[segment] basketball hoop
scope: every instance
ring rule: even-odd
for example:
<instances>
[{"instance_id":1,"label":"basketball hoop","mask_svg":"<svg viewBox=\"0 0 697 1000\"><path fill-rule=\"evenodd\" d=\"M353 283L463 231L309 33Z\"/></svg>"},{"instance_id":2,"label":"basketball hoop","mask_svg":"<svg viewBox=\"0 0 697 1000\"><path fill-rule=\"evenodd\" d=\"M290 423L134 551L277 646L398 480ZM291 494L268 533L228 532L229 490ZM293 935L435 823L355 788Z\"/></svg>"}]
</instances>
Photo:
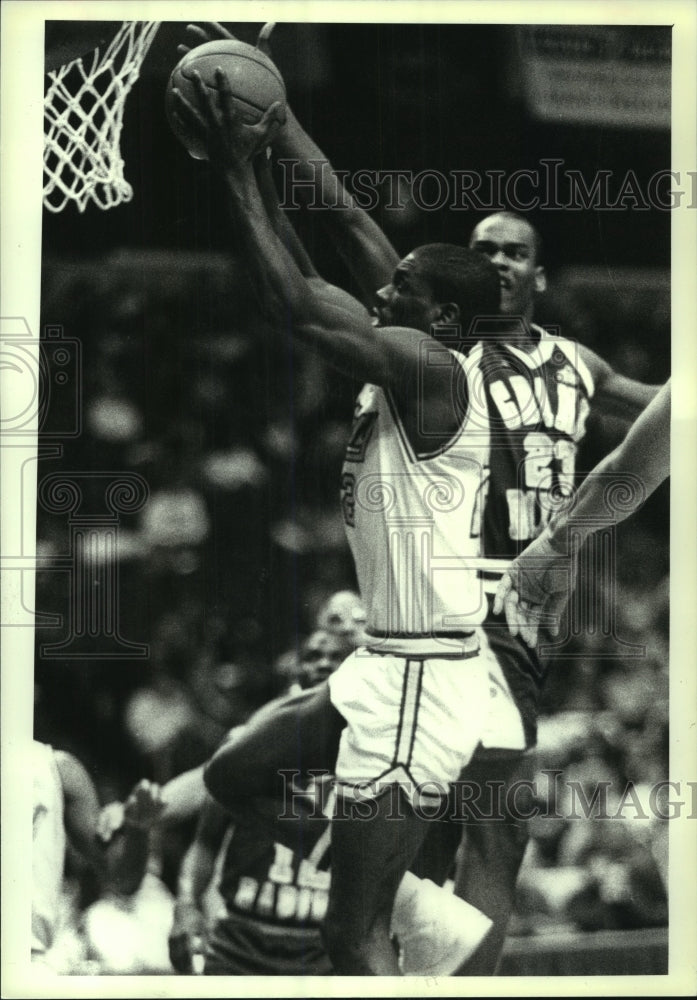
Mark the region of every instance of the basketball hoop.
<instances>
[{"instance_id":1,"label":"basketball hoop","mask_svg":"<svg viewBox=\"0 0 697 1000\"><path fill-rule=\"evenodd\" d=\"M138 76L143 61L161 22L125 22L103 53L97 50L91 55L76 59L49 74L50 84L44 102L44 123L45 127L43 204L50 212L58 213L72 200L82 213L90 201L105 210L131 200L133 191L123 174L124 165L119 146L125 101Z\"/></svg>"}]
</instances>

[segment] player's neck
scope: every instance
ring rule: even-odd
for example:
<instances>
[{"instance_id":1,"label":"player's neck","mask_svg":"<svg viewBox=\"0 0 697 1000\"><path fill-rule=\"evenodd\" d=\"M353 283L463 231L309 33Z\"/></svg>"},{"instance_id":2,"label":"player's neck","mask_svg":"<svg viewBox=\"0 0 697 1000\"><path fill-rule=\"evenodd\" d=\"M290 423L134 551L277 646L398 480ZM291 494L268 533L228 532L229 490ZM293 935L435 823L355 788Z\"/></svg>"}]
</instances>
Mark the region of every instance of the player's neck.
<instances>
[{"instance_id":1,"label":"player's neck","mask_svg":"<svg viewBox=\"0 0 697 1000\"><path fill-rule=\"evenodd\" d=\"M532 325L528 317L512 316L501 317L497 332L499 341L530 353L536 349L539 341L539 334Z\"/></svg>"}]
</instances>

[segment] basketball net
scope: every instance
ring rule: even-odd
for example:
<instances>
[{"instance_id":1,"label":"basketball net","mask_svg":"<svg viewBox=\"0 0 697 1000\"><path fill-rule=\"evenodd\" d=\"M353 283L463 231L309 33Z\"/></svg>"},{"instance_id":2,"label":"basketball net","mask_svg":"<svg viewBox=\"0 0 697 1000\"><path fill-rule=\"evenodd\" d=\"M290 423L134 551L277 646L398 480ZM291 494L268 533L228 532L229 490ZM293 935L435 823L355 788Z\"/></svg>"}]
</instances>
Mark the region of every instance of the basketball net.
<instances>
[{"instance_id":1,"label":"basketball net","mask_svg":"<svg viewBox=\"0 0 697 1000\"><path fill-rule=\"evenodd\" d=\"M125 101L138 76L143 61L161 22L125 22L102 55L98 49L90 56L76 59L49 74L50 84L44 102L44 176L43 203L48 210L58 214L72 200L82 213L91 200L103 211L131 200L133 189L124 177L124 165L119 146Z\"/></svg>"}]
</instances>

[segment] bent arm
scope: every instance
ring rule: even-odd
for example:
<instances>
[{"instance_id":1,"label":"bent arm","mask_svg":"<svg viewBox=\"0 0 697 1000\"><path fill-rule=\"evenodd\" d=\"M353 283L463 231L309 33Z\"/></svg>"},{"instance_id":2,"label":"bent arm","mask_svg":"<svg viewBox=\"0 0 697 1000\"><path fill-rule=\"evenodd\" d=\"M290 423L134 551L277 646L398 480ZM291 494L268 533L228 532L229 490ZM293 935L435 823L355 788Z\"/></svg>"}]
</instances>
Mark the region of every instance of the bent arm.
<instances>
[{"instance_id":1,"label":"bent arm","mask_svg":"<svg viewBox=\"0 0 697 1000\"><path fill-rule=\"evenodd\" d=\"M56 759L64 794L64 822L67 834L74 846L110 887L122 893L130 894L136 891L145 872L149 847L147 830L125 825L119 836L113 837L106 846L97 836L97 827L99 816L99 802L92 780L83 765L70 753L63 751L56 751Z\"/></svg>"},{"instance_id":2,"label":"bent arm","mask_svg":"<svg viewBox=\"0 0 697 1000\"><path fill-rule=\"evenodd\" d=\"M611 366L591 350L583 345L579 345L580 355L592 374L595 385L593 401L593 413L605 417L616 417L625 421L627 426L637 418L659 392L660 386L646 384L622 375L613 370Z\"/></svg>"}]
</instances>

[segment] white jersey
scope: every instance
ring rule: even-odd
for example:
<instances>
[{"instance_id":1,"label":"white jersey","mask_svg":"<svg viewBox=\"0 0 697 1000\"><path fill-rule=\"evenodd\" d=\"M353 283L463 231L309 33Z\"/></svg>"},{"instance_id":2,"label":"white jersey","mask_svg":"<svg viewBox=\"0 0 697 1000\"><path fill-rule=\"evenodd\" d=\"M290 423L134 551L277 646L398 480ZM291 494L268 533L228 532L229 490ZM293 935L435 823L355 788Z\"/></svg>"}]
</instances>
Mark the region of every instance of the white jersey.
<instances>
[{"instance_id":1,"label":"white jersey","mask_svg":"<svg viewBox=\"0 0 697 1000\"><path fill-rule=\"evenodd\" d=\"M45 953L52 944L58 917L64 865L66 838L64 826L64 803L62 783L52 747L33 740L32 753L33 792L32 901L32 954Z\"/></svg>"},{"instance_id":2,"label":"white jersey","mask_svg":"<svg viewBox=\"0 0 697 1000\"><path fill-rule=\"evenodd\" d=\"M417 642L437 636L442 656L442 643L452 640L454 654L461 638L482 622L488 609L473 561L481 552L481 512L488 465L488 433L471 406L458 430L443 448L442 444L431 453L416 453L407 436L389 391L367 384L358 397L355 418L342 472L342 505L346 529L356 568L360 592L366 602L368 634L393 642L408 641L411 650ZM455 352L447 351L449 364L460 366L471 392L470 372L477 367Z\"/></svg>"}]
</instances>

